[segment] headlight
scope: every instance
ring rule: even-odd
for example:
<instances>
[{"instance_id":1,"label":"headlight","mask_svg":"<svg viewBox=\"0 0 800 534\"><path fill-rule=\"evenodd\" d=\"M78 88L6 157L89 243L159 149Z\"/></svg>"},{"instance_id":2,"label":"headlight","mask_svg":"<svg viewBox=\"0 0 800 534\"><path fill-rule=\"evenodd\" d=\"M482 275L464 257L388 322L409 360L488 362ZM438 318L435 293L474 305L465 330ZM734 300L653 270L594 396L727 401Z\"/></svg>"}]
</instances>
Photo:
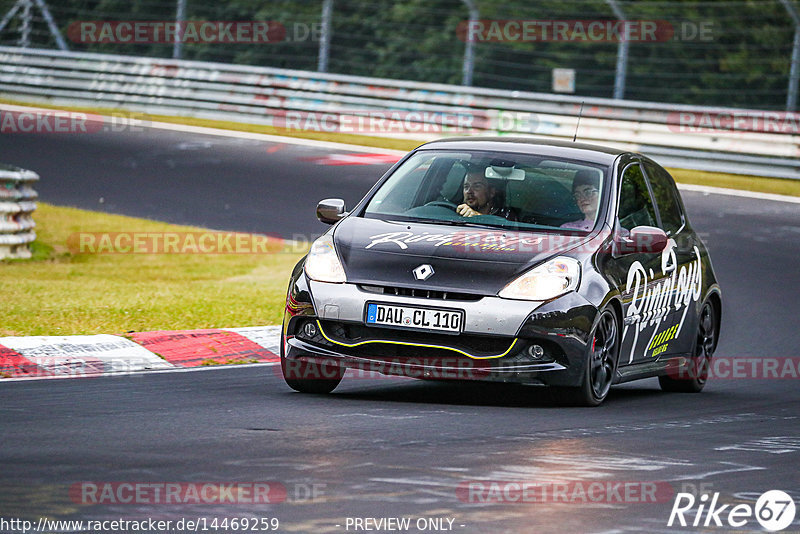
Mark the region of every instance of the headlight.
<instances>
[{"instance_id":1,"label":"headlight","mask_svg":"<svg viewBox=\"0 0 800 534\"><path fill-rule=\"evenodd\" d=\"M304 266L305 272L310 279L321 282L342 283L346 281L345 272L336 252L333 240L329 234L325 234L316 240L312 245Z\"/></svg>"},{"instance_id":2,"label":"headlight","mask_svg":"<svg viewBox=\"0 0 800 534\"><path fill-rule=\"evenodd\" d=\"M511 282L497 294L502 298L523 300L542 301L549 300L564 294L577 288L580 280L580 263L575 259L563 257L558 257L544 264L529 270Z\"/></svg>"}]
</instances>

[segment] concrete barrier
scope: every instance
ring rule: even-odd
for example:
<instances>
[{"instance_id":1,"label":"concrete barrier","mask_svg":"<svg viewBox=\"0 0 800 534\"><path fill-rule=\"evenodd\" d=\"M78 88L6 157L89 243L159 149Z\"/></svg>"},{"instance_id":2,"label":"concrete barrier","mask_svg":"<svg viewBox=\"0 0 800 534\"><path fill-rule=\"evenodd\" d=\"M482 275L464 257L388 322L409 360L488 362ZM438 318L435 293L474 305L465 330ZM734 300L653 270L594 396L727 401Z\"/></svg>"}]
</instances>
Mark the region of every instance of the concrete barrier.
<instances>
[{"instance_id":1,"label":"concrete barrier","mask_svg":"<svg viewBox=\"0 0 800 534\"><path fill-rule=\"evenodd\" d=\"M33 172L8 165L0 164L0 258L31 258L30 243L36 239L35 226L32 214L36 207L35 200L38 196L31 183L39 180L39 176Z\"/></svg>"}]
</instances>

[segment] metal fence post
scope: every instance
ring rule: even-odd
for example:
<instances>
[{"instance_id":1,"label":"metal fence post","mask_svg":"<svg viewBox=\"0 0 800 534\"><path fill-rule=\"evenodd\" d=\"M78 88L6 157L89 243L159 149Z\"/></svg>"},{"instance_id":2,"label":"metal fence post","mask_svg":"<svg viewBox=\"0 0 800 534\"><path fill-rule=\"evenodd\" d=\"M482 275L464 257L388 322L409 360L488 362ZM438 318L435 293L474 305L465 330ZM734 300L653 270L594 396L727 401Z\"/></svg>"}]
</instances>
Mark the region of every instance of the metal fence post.
<instances>
[{"instance_id":1,"label":"metal fence post","mask_svg":"<svg viewBox=\"0 0 800 534\"><path fill-rule=\"evenodd\" d=\"M475 43L471 36L470 30L478 19L480 13L474 0L461 0L467 6L469 13L469 18L466 35L465 49L462 70L462 85L467 86L471 86L473 82L474 60L474 47Z\"/></svg>"},{"instance_id":2,"label":"metal fence post","mask_svg":"<svg viewBox=\"0 0 800 534\"><path fill-rule=\"evenodd\" d=\"M328 66L331 32L331 20L332 16L333 0L323 0L321 20L321 28L319 49L318 62L318 72L327 72Z\"/></svg>"},{"instance_id":3,"label":"metal fence post","mask_svg":"<svg viewBox=\"0 0 800 534\"><path fill-rule=\"evenodd\" d=\"M35 0L35 2L43 16L51 34L55 40L60 50L68 51L69 49L48 8L45 0Z\"/></svg>"},{"instance_id":4,"label":"metal fence post","mask_svg":"<svg viewBox=\"0 0 800 534\"><path fill-rule=\"evenodd\" d=\"M22 23L20 29L20 37L17 45L23 48L28 48L30 45L30 36L32 17L31 12L32 4L31 0L23 0L22 5L22 15L21 13Z\"/></svg>"},{"instance_id":5,"label":"metal fence post","mask_svg":"<svg viewBox=\"0 0 800 534\"><path fill-rule=\"evenodd\" d=\"M176 27L175 40L173 44L173 59L180 59L182 55L183 23L185 22L186 0L177 0L176 13Z\"/></svg>"},{"instance_id":6,"label":"metal fence post","mask_svg":"<svg viewBox=\"0 0 800 534\"><path fill-rule=\"evenodd\" d=\"M787 94L786 111L794 111L797 105L798 79L800 76L800 16L795 6L788 0L780 0L792 19L795 27L788 86Z\"/></svg>"},{"instance_id":7,"label":"metal fence post","mask_svg":"<svg viewBox=\"0 0 800 534\"><path fill-rule=\"evenodd\" d=\"M616 99L623 99L624 97L626 80L629 42L629 30L625 14L619 6L616 0L606 0L617 18L623 23L624 27L623 35L618 47L613 98Z\"/></svg>"},{"instance_id":8,"label":"metal fence post","mask_svg":"<svg viewBox=\"0 0 800 534\"><path fill-rule=\"evenodd\" d=\"M20 8L23 8L22 21L22 30L23 34L19 40L20 46L25 47L30 44L29 40L32 4L30 0L18 0L0 21L0 31L2 31L15 15ZM59 49L65 51L69 50L44 0L34 0L41 12L43 16L51 34L55 40Z\"/></svg>"},{"instance_id":9,"label":"metal fence post","mask_svg":"<svg viewBox=\"0 0 800 534\"><path fill-rule=\"evenodd\" d=\"M25 0L17 0L17 2L8 10L1 21L0 19L0 31L2 31L8 23L14 16L21 6Z\"/></svg>"}]
</instances>

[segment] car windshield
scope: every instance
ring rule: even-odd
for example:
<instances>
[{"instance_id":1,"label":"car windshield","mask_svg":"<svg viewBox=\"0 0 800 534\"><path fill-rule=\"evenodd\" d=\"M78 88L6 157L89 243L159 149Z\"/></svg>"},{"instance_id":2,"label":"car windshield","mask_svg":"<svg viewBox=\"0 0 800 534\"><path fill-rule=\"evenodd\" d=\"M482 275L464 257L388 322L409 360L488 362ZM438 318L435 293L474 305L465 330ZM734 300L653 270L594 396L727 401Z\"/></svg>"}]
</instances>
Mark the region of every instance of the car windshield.
<instances>
[{"instance_id":1,"label":"car windshield","mask_svg":"<svg viewBox=\"0 0 800 534\"><path fill-rule=\"evenodd\" d=\"M588 232L594 227L602 200L607 168L598 164L518 153L430 151L424 150L416 153L402 164L377 191L365 208L364 217L395 220L438 222L446 224L572 232Z\"/></svg>"}]
</instances>

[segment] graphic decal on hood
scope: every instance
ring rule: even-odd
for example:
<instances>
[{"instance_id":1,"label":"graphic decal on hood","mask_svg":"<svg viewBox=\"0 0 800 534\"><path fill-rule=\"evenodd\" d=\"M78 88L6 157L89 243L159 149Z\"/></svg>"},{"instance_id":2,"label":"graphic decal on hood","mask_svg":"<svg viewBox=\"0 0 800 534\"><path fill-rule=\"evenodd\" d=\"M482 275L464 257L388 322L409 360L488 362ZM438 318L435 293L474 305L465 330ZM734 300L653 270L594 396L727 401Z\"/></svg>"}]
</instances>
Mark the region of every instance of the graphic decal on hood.
<instances>
[{"instance_id":1,"label":"graphic decal on hood","mask_svg":"<svg viewBox=\"0 0 800 534\"><path fill-rule=\"evenodd\" d=\"M543 239L539 237L535 238L519 236L511 236L494 232L471 232L457 231L444 234L424 232L419 234L411 231L402 231L400 232L391 232L373 235L369 237L371 241L364 249L371 249L377 245L386 244L396 245L402 250L408 249L409 244L423 242L432 243L434 247L447 246L473 247L483 250L512 251L522 251L527 249L534 252Z\"/></svg>"}]
</instances>

